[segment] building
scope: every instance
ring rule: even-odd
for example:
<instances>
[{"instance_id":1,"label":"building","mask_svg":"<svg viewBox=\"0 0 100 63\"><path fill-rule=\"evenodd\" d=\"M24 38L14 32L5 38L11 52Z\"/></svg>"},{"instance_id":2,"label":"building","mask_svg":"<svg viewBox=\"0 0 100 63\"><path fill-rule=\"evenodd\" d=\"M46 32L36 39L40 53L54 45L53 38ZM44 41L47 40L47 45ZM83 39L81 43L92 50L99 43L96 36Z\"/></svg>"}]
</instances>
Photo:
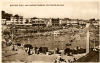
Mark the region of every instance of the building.
<instances>
[{"instance_id":1,"label":"building","mask_svg":"<svg viewBox=\"0 0 100 63\"><path fill-rule=\"evenodd\" d=\"M60 24L59 18L53 18L51 19L52 23L52 26L59 26L60 25L59 22Z\"/></svg>"},{"instance_id":2,"label":"building","mask_svg":"<svg viewBox=\"0 0 100 63\"><path fill-rule=\"evenodd\" d=\"M2 24L7 24L7 25L11 24L10 20L11 21L12 14L7 13L4 11L3 11L1 12L2 16L1 19L2 17Z\"/></svg>"},{"instance_id":3,"label":"building","mask_svg":"<svg viewBox=\"0 0 100 63\"><path fill-rule=\"evenodd\" d=\"M11 20L6 20L6 25L10 25L14 22L11 22Z\"/></svg>"},{"instance_id":4,"label":"building","mask_svg":"<svg viewBox=\"0 0 100 63\"><path fill-rule=\"evenodd\" d=\"M51 18L43 18L44 22L45 20L46 27L52 26L52 23Z\"/></svg>"},{"instance_id":5,"label":"building","mask_svg":"<svg viewBox=\"0 0 100 63\"><path fill-rule=\"evenodd\" d=\"M11 19L11 23L16 25L17 24L23 24L23 16L14 15L16 16L12 16Z\"/></svg>"},{"instance_id":6,"label":"building","mask_svg":"<svg viewBox=\"0 0 100 63\"><path fill-rule=\"evenodd\" d=\"M70 19L67 21L67 25L78 25L78 20L76 19Z\"/></svg>"},{"instance_id":7,"label":"building","mask_svg":"<svg viewBox=\"0 0 100 63\"><path fill-rule=\"evenodd\" d=\"M13 24L18 26L31 25L32 25L31 20L31 18L23 18L23 16L20 16L16 15L11 17L11 22L10 20L11 24Z\"/></svg>"},{"instance_id":8,"label":"building","mask_svg":"<svg viewBox=\"0 0 100 63\"><path fill-rule=\"evenodd\" d=\"M1 19L1 21L2 25L6 25L6 19Z\"/></svg>"},{"instance_id":9,"label":"building","mask_svg":"<svg viewBox=\"0 0 100 63\"><path fill-rule=\"evenodd\" d=\"M27 25L25 24L29 25L32 25L32 21L31 18L23 18L23 22L22 20L23 25Z\"/></svg>"},{"instance_id":10,"label":"building","mask_svg":"<svg viewBox=\"0 0 100 63\"><path fill-rule=\"evenodd\" d=\"M45 27L46 25L45 20L44 20L40 18L41 19L31 19L32 26L41 26Z\"/></svg>"},{"instance_id":11,"label":"building","mask_svg":"<svg viewBox=\"0 0 100 63\"><path fill-rule=\"evenodd\" d=\"M97 21L93 22L94 27L95 26L99 25L99 21L95 20Z\"/></svg>"},{"instance_id":12,"label":"building","mask_svg":"<svg viewBox=\"0 0 100 63\"><path fill-rule=\"evenodd\" d=\"M60 19L59 22L60 25L65 26L67 24L67 20L65 19Z\"/></svg>"},{"instance_id":13,"label":"building","mask_svg":"<svg viewBox=\"0 0 100 63\"><path fill-rule=\"evenodd\" d=\"M86 21L81 19L79 21L78 19L79 25L86 25Z\"/></svg>"}]
</instances>

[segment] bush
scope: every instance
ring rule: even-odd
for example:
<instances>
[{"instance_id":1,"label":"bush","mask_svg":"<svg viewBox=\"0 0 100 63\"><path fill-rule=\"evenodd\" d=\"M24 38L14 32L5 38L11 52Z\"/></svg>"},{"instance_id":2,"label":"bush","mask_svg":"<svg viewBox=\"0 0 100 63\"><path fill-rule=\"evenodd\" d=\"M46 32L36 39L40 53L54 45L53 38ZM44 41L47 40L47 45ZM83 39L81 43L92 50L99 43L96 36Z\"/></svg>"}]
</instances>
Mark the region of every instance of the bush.
<instances>
[{"instance_id":1,"label":"bush","mask_svg":"<svg viewBox=\"0 0 100 63\"><path fill-rule=\"evenodd\" d=\"M78 54L78 51L76 50L72 50L72 54Z\"/></svg>"},{"instance_id":2,"label":"bush","mask_svg":"<svg viewBox=\"0 0 100 63\"><path fill-rule=\"evenodd\" d=\"M66 48L64 51L64 52L69 54L71 52L70 48Z\"/></svg>"},{"instance_id":3,"label":"bush","mask_svg":"<svg viewBox=\"0 0 100 63\"><path fill-rule=\"evenodd\" d=\"M40 47L39 50L40 53L45 53L45 55L47 51L48 53L48 48L46 47Z\"/></svg>"},{"instance_id":4,"label":"bush","mask_svg":"<svg viewBox=\"0 0 100 63\"><path fill-rule=\"evenodd\" d=\"M69 56L72 51L72 54L77 54L86 53L86 49L84 49L72 50L70 48L67 48L63 51L66 53L64 53L65 55L67 53Z\"/></svg>"}]
</instances>

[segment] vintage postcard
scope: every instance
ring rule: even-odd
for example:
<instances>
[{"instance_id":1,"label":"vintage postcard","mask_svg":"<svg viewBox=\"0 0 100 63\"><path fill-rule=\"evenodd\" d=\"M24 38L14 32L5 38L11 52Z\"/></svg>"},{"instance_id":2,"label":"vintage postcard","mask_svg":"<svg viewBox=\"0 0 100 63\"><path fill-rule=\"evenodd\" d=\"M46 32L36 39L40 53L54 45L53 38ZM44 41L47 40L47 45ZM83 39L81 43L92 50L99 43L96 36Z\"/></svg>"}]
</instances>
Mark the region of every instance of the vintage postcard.
<instances>
[{"instance_id":1,"label":"vintage postcard","mask_svg":"<svg viewBox=\"0 0 100 63\"><path fill-rule=\"evenodd\" d=\"M99 44L99 25L100 21L99 14L100 10L98 9L100 8L99 5L100 5L99 1L40 1L20 1L16 2L12 1L2 1L1 4L1 63L64 63L91 62L97 62L99 63L99 53L100 49Z\"/></svg>"}]
</instances>

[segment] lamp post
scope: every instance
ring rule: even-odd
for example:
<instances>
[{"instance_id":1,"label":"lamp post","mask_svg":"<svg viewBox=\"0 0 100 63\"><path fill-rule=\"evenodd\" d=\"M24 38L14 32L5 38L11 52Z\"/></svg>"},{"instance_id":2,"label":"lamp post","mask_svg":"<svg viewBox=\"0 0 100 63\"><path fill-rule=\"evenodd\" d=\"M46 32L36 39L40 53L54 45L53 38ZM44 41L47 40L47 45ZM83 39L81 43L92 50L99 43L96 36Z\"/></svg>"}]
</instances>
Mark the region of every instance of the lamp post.
<instances>
[{"instance_id":1,"label":"lamp post","mask_svg":"<svg viewBox=\"0 0 100 63\"><path fill-rule=\"evenodd\" d=\"M29 37L28 39L28 45L29 43Z\"/></svg>"},{"instance_id":2,"label":"lamp post","mask_svg":"<svg viewBox=\"0 0 100 63\"><path fill-rule=\"evenodd\" d=\"M35 38L35 43L34 44L36 48L36 35L35 37L34 40Z\"/></svg>"},{"instance_id":3,"label":"lamp post","mask_svg":"<svg viewBox=\"0 0 100 63\"><path fill-rule=\"evenodd\" d=\"M14 51L14 44L15 44L13 39L14 39L13 35L14 37L13 32L13 27L15 27L13 23L12 25L12 29L11 27L12 31L11 29L12 33L11 36L13 48Z\"/></svg>"},{"instance_id":4,"label":"lamp post","mask_svg":"<svg viewBox=\"0 0 100 63\"><path fill-rule=\"evenodd\" d=\"M94 50L95 48L95 37L94 39Z\"/></svg>"},{"instance_id":5,"label":"lamp post","mask_svg":"<svg viewBox=\"0 0 100 63\"><path fill-rule=\"evenodd\" d=\"M62 51L63 49L63 39L62 41Z\"/></svg>"},{"instance_id":6,"label":"lamp post","mask_svg":"<svg viewBox=\"0 0 100 63\"><path fill-rule=\"evenodd\" d=\"M39 43L41 43L41 36L40 39ZM42 45L41 46L42 48Z\"/></svg>"}]
</instances>

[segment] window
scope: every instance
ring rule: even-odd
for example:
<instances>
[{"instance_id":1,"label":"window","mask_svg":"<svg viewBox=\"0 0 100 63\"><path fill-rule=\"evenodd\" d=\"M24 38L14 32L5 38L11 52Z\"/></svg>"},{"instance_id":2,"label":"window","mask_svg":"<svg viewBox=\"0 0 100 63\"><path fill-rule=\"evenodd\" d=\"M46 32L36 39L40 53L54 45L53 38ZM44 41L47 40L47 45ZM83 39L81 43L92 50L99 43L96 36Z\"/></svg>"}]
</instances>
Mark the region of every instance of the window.
<instances>
[{"instance_id":1,"label":"window","mask_svg":"<svg viewBox=\"0 0 100 63\"><path fill-rule=\"evenodd\" d=\"M18 21L18 19L15 20Z\"/></svg>"},{"instance_id":2,"label":"window","mask_svg":"<svg viewBox=\"0 0 100 63\"><path fill-rule=\"evenodd\" d=\"M41 22L44 23L44 21Z\"/></svg>"},{"instance_id":3,"label":"window","mask_svg":"<svg viewBox=\"0 0 100 63\"><path fill-rule=\"evenodd\" d=\"M35 21L32 21L32 23L35 23Z\"/></svg>"},{"instance_id":4,"label":"window","mask_svg":"<svg viewBox=\"0 0 100 63\"><path fill-rule=\"evenodd\" d=\"M19 23L22 24L22 22Z\"/></svg>"},{"instance_id":5,"label":"window","mask_svg":"<svg viewBox=\"0 0 100 63\"><path fill-rule=\"evenodd\" d=\"M35 22L38 23L38 21Z\"/></svg>"},{"instance_id":6,"label":"window","mask_svg":"<svg viewBox=\"0 0 100 63\"><path fill-rule=\"evenodd\" d=\"M22 21L22 19L19 20Z\"/></svg>"}]
</instances>

